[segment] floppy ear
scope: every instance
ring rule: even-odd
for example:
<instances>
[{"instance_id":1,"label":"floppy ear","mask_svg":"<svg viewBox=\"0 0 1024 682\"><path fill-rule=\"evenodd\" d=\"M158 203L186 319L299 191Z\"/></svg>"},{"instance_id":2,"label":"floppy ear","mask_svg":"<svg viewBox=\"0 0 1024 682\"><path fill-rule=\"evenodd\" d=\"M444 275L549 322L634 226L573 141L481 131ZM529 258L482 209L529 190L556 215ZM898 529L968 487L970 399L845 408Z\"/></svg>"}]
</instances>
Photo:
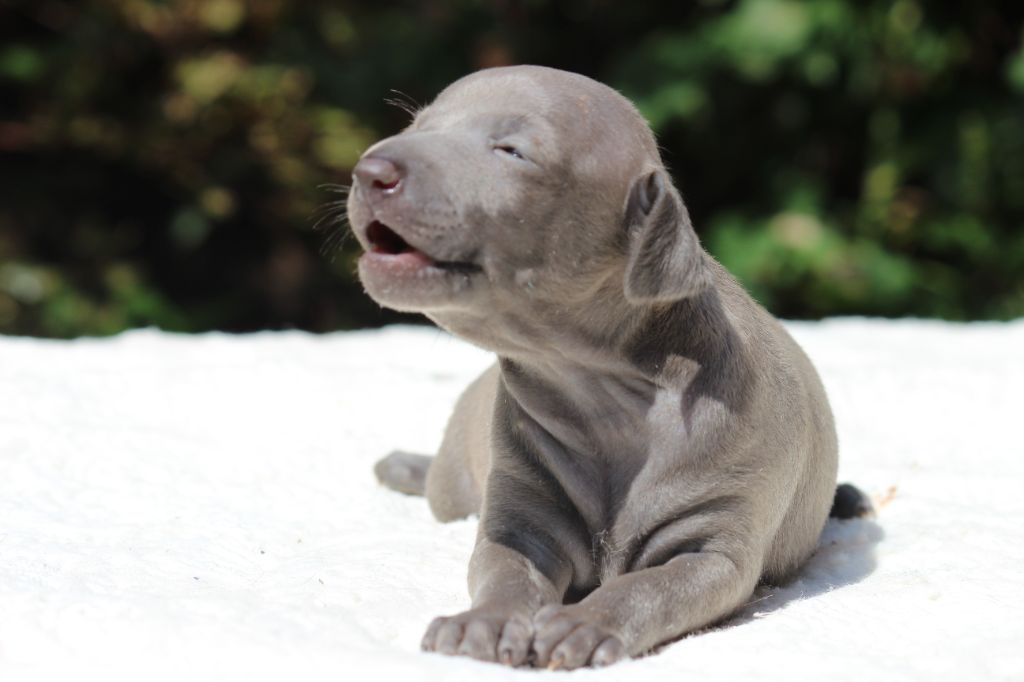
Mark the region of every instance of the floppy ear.
<instances>
[{"instance_id":1,"label":"floppy ear","mask_svg":"<svg viewBox=\"0 0 1024 682\"><path fill-rule=\"evenodd\" d=\"M694 295L710 285L710 274L705 255L691 224L687 209L665 172L659 169L643 175L635 180L630 192L626 209L626 223L628 227L628 261L625 274L624 291L627 300L635 304L669 302Z\"/></svg>"}]
</instances>

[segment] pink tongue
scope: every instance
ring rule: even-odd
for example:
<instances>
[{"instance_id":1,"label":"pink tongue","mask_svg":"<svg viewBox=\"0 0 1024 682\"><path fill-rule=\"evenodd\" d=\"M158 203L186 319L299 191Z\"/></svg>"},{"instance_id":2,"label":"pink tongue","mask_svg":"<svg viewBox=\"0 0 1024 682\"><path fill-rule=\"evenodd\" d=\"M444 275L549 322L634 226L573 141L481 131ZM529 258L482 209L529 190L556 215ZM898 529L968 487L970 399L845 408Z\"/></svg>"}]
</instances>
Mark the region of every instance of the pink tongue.
<instances>
[{"instance_id":1,"label":"pink tongue","mask_svg":"<svg viewBox=\"0 0 1024 682\"><path fill-rule=\"evenodd\" d=\"M406 250L399 253L390 253L376 247L372 249L372 253L377 256L386 258L396 265L402 265L408 267L417 267L431 264L432 262L425 254L417 250L411 249Z\"/></svg>"}]
</instances>

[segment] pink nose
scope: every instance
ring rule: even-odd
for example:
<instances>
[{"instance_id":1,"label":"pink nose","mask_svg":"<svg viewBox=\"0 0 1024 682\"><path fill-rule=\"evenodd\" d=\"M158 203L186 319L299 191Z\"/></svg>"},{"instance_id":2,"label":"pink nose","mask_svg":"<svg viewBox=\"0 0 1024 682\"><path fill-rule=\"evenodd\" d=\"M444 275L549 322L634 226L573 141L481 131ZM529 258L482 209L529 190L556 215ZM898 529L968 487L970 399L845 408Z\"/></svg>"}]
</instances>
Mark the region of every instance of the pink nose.
<instances>
[{"instance_id":1,"label":"pink nose","mask_svg":"<svg viewBox=\"0 0 1024 682\"><path fill-rule=\"evenodd\" d=\"M376 191L390 193L396 192L401 183L403 176L402 170L394 163L386 159L371 156L360 159L353 170L353 175L364 190Z\"/></svg>"}]
</instances>

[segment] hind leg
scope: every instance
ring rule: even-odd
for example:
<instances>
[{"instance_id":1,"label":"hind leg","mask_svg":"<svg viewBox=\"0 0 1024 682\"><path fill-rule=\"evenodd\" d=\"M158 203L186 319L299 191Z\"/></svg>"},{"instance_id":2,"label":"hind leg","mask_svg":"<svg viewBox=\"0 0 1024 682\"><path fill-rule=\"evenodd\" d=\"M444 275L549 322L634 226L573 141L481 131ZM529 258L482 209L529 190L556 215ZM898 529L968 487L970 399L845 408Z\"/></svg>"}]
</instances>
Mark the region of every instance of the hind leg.
<instances>
[{"instance_id":1,"label":"hind leg","mask_svg":"<svg viewBox=\"0 0 1024 682\"><path fill-rule=\"evenodd\" d=\"M374 472L378 480L390 489L409 495L425 495L427 473L433 458L429 456L410 453L402 451L393 451L374 465Z\"/></svg>"},{"instance_id":2,"label":"hind leg","mask_svg":"<svg viewBox=\"0 0 1024 682\"><path fill-rule=\"evenodd\" d=\"M374 472L379 482L390 489L407 495L426 496L432 512L437 519L443 522L464 518L478 512L481 500L479 489L459 453L442 448L438 456L434 457L394 450L375 464Z\"/></svg>"},{"instance_id":3,"label":"hind leg","mask_svg":"<svg viewBox=\"0 0 1024 682\"><path fill-rule=\"evenodd\" d=\"M451 521L479 513L485 481L490 465L490 432L499 374L495 364L469 385L458 400L449 421L437 456L431 464L426 481L426 495L434 516L441 521Z\"/></svg>"},{"instance_id":4,"label":"hind leg","mask_svg":"<svg viewBox=\"0 0 1024 682\"><path fill-rule=\"evenodd\" d=\"M436 458L399 451L392 452L373 467L379 481L390 488L407 494L426 496L432 512L437 519L444 522L463 518L478 513L481 505L484 484L490 465L490 431L499 374L495 364L474 381L457 401Z\"/></svg>"}]
</instances>

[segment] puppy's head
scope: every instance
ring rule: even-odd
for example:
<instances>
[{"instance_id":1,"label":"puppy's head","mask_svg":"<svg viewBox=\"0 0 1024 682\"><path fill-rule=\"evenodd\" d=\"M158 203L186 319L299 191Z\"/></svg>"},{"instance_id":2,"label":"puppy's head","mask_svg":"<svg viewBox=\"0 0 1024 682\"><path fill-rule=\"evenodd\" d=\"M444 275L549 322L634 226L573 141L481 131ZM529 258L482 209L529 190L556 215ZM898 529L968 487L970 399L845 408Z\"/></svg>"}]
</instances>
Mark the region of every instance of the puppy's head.
<instances>
[{"instance_id":1,"label":"puppy's head","mask_svg":"<svg viewBox=\"0 0 1024 682\"><path fill-rule=\"evenodd\" d=\"M703 255L685 208L662 165L653 136L633 105L612 89L579 75L541 67L520 66L479 71L452 84L402 132L367 149L355 168L348 207L351 225L365 252L359 262L359 275L368 293L382 305L399 310L424 312L443 324L446 316L522 314L625 302L633 306L669 301L694 294L706 285L708 275Z\"/></svg>"}]
</instances>

